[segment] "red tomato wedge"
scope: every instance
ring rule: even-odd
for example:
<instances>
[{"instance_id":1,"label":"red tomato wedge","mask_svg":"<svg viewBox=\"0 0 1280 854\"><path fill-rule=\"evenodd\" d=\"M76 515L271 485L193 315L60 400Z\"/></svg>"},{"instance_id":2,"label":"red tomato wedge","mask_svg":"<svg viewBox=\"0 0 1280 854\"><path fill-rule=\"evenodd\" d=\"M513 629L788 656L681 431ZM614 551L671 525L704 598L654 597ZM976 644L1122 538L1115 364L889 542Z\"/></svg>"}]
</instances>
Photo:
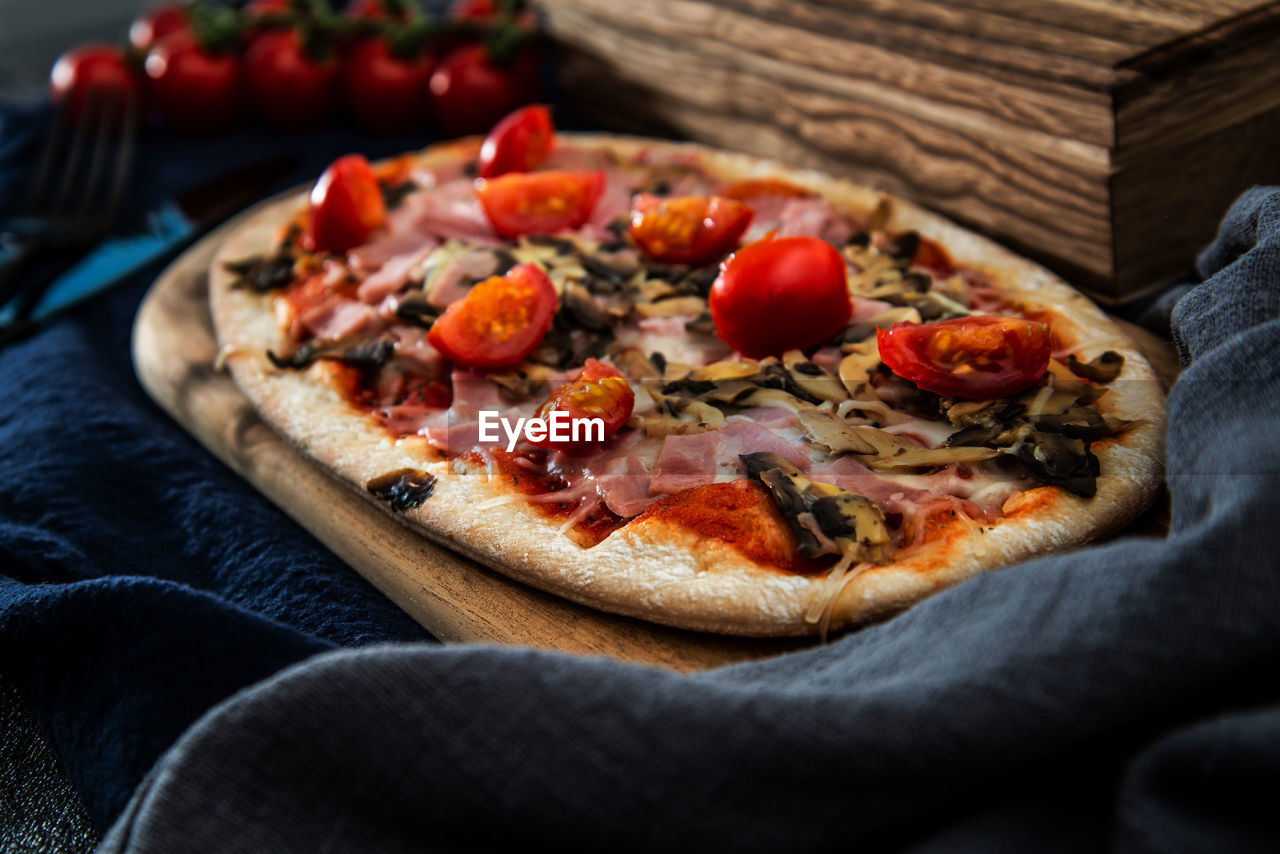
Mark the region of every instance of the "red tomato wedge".
<instances>
[{"instance_id":1,"label":"red tomato wedge","mask_svg":"<svg viewBox=\"0 0 1280 854\"><path fill-rule=\"evenodd\" d=\"M479 155L477 173L480 178L492 178L511 172L527 172L545 160L552 148L554 136L554 126L551 119L549 108L543 105L531 105L512 112L495 125L484 141Z\"/></svg>"},{"instance_id":2,"label":"red tomato wedge","mask_svg":"<svg viewBox=\"0 0 1280 854\"><path fill-rule=\"evenodd\" d=\"M734 247L751 222L753 215L751 208L739 201L718 196L693 196L666 198L642 193L633 200L630 231L633 240L646 255L662 262L701 265L719 258Z\"/></svg>"},{"instance_id":3,"label":"red tomato wedge","mask_svg":"<svg viewBox=\"0 0 1280 854\"><path fill-rule=\"evenodd\" d=\"M537 416L550 424L553 412L566 412L570 422L598 419L602 422L603 429L601 438L606 438L614 433L628 421L634 406L635 396L627 381L617 370L590 357L585 363L578 377L556 389L538 411ZM582 441L556 441L550 433L546 439L534 443L547 447L566 449L580 445ZM582 423L579 435L593 442L600 435L599 428L589 429Z\"/></svg>"},{"instance_id":4,"label":"red tomato wedge","mask_svg":"<svg viewBox=\"0 0 1280 854\"><path fill-rule=\"evenodd\" d=\"M304 248L309 251L342 253L365 242L373 231L385 223L386 211L378 181L366 158L361 155L352 154L340 157L324 172L311 192L309 225L302 239Z\"/></svg>"},{"instance_id":5,"label":"red tomato wedge","mask_svg":"<svg viewBox=\"0 0 1280 854\"><path fill-rule=\"evenodd\" d=\"M1019 317L977 315L925 324L898 323L887 329L877 329L877 342L882 361L896 374L915 383L921 388L938 394L980 400L1000 398L1025 389L1042 377L1048 366L1051 350L1049 325Z\"/></svg>"},{"instance_id":6,"label":"red tomato wedge","mask_svg":"<svg viewBox=\"0 0 1280 854\"><path fill-rule=\"evenodd\" d=\"M505 239L527 234L548 234L581 226L589 219L604 188L605 176L603 172L573 172L547 171L531 173L511 173L492 179L476 179L476 195L486 215L496 232Z\"/></svg>"},{"instance_id":7,"label":"red tomato wedge","mask_svg":"<svg viewBox=\"0 0 1280 854\"><path fill-rule=\"evenodd\" d=\"M494 276L475 285L465 297L451 304L434 323L428 333L428 342L453 362L478 369L495 369L517 365L538 346L551 326L557 305L556 291L544 272L534 264L522 264L514 267L503 276Z\"/></svg>"},{"instance_id":8,"label":"red tomato wedge","mask_svg":"<svg viewBox=\"0 0 1280 854\"><path fill-rule=\"evenodd\" d=\"M755 358L780 354L791 349L804 349L818 345L846 326L852 313L843 258L833 246L816 237L790 237L760 240L743 247L725 260L709 294L708 305L718 336L741 354Z\"/></svg>"}]
</instances>

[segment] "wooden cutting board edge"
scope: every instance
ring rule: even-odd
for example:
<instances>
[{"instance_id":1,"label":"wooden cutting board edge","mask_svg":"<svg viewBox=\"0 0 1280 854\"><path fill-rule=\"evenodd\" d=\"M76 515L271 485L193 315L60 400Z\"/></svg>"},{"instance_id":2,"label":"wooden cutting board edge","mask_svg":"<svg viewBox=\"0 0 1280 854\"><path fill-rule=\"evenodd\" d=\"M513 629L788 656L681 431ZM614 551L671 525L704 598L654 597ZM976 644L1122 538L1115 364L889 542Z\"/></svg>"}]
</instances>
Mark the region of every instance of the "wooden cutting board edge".
<instances>
[{"instance_id":1,"label":"wooden cutting board edge","mask_svg":"<svg viewBox=\"0 0 1280 854\"><path fill-rule=\"evenodd\" d=\"M748 639L690 632L596 611L521 584L402 527L387 514L307 460L264 423L227 373L214 368L216 345L207 303L207 269L218 246L235 227L254 213L256 207L232 219L193 245L162 272L146 295L136 316L132 339L133 360L140 383L153 400L213 454L234 470L440 640L452 643L490 643L560 650L688 671L776 655L816 644L813 639ZM1168 344L1145 330L1120 322L1156 367L1167 387L1176 376L1177 363Z\"/></svg>"}]
</instances>

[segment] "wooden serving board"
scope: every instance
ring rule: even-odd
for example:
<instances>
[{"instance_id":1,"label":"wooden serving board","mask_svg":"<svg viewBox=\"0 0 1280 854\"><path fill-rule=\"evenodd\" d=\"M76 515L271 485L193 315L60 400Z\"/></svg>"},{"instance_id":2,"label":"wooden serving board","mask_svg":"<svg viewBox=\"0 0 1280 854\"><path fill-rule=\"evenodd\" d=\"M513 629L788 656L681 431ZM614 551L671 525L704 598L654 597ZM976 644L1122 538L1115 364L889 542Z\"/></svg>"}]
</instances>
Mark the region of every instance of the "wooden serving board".
<instances>
[{"instance_id":1,"label":"wooden serving board","mask_svg":"<svg viewBox=\"0 0 1280 854\"><path fill-rule=\"evenodd\" d=\"M189 249L161 274L140 306L133 333L133 359L140 382L153 399L216 456L237 472L442 641L513 644L590 654L689 671L778 654L817 643L807 639L743 639L683 631L596 611L526 586L410 532L309 461L278 437L259 417L227 373L214 369L216 346L207 299L207 271L218 246L228 233L253 213L253 209L222 226ZM1168 345L1137 328L1130 329L1168 383L1177 370ZM1159 513L1139 524L1146 531L1160 531Z\"/></svg>"}]
</instances>

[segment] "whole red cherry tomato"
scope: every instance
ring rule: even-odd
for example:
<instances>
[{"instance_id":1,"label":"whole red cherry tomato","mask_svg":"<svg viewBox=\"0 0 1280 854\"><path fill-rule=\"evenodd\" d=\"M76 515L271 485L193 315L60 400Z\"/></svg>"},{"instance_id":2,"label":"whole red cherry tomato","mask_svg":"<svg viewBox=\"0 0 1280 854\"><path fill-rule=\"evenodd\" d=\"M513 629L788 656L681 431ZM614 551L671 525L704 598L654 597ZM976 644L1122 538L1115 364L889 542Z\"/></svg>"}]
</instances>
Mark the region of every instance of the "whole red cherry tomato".
<instances>
[{"instance_id":1,"label":"whole red cherry tomato","mask_svg":"<svg viewBox=\"0 0 1280 854\"><path fill-rule=\"evenodd\" d=\"M589 419L599 419L603 425L602 438L608 438L626 423L634 409L635 396L627 381L617 370L594 359L588 358L577 378L558 387L538 410L537 416L545 421L551 422L553 411L567 413L569 423ZM549 433L546 439L534 443L547 447L566 449L581 445L583 441L555 441ZM579 436L590 436L593 441L599 434L588 429Z\"/></svg>"},{"instance_id":2,"label":"whole red cherry tomato","mask_svg":"<svg viewBox=\"0 0 1280 854\"><path fill-rule=\"evenodd\" d=\"M509 173L493 179L476 179L476 195L483 210L496 232L505 239L527 234L548 234L581 226L589 219L604 189L605 177L603 172L571 172L547 171L527 173Z\"/></svg>"},{"instance_id":3,"label":"whole red cherry tomato","mask_svg":"<svg viewBox=\"0 0 1280 854\"><path fill-rule=\"evenodd\" d=\"M137 97L140 91L139 82L119 49L108 45L86 44L73 49L59 57L51 72L51 97L55 103L64 104L69 121L77 121L82 115L89 92L93 90L99 116L107 99L120 99L113 109L120 110L125 99Z\"/></svg>"},{"instance_id":4,"label":"whole red cherry tomato","mask_svg":"<svg viewBox=\"0 0 1280 854\"><path fill-rule=\"evenodd\" d=\"M1041 378L1047 369L1051 353L1050 330L1046 324L1017 317L977 315L924 324L898 323L888 329L877 329L877 342L882 361L896 374L915 383L921 388L938 394L981 400L1000 398L1026 388Z\"/></svg>"},{"instance_id":5,"label":"whole red cherry tomato","mask_svg":"<svg viewBox=\"0 0 1280 854\"><path fill-rule=\"evenodd\" d=\"M167 3L150 8L131 23L128 33L129 42L135 50L144 53L148 50L160 39L187 26L188 20L188 11L185 5L173 3Z\"/></svg>"},{"instance_id":6,"label":"whole red cherry tomato","mask_svg":"<svg viewBox=\"0 0 1280 854\"><path fill-rule=\"evenodd\" d=\"M543 271L534 264L522 264L514 267L503 276L493 276L474 286L465 297L452 303L434 323L428 333L428 342L453 362L480 369L494 369L517 365L539 345L550 327L557 307L557 297L554 287Z\"/></svg>"},{"instance_id":7,"label":"whole red cherry tomato","mask_svg":"<svg viewBox=\"0 0 1280 854\"><path fill-rule=\"evenodd\" d=\"M383 37L360 40L349 52L344 62L343 81L347 105L363 126L378 130L402 130L425 125L430 116L430 98L429 81L435 65L435 56L428 51L409 57L399 57Z\"/></svg>"},{"instance_id":8,"label":"whole red cherry tomato","mask_svg":"<svg viewBox=\"0 0 1280 854\"><path fill-rule=\"evenodd\" d=\"M455 136L486 131L497 121L517 107L533 100L536 90L536 70L532 52L524 51L510 65L500 66L493 63L482 45L472 44L455 48L445 56L432 75L430 85L437 119L448 134Z\"/></svg>"},{"instance_id":9,"label":"whole red cherry tomato","mask_svg":"<svg viewBox=\"0 0 1280 854\"><path fill-rule=\"evenodd\" d=\"M646 255L663 262L701 265L717 259L736 246L739 239L751 222L753 215L752 209L742 202L718 196L694 196L666 198L642 193L633 199L630 232L633 240Z\"/></svg>"},{"instance_id":10,"label":"whole red cherry tomato","mask_svg":"<svg viewBox=\"0 0 1280 854\"><path fill-rule=\"evenodd\" d=\"M362 155L350 154L339 158L330 165L317 182L310 195L309 223L302 239L303 247L309 251L342 253L367 241L371 233L386 222L386 209L377 179L369 163Z\"/></svg>"},{"instance_id":11,"label":"whole red cherry tomato","mask_svg":"<svg viewBox=\"0 0 1280 854\"><path fill-rule=\"evenodd\" d=\"M158 41L146 58L147 92L150 100L167 124L187 130L211 130L229 125L241 110L240 87L241 68L239 58L232 52L214 52L203 47L189 29L184 28L168 35Z\"/></svg>"},{"instance_id":12,"label":"whole red cherry tomato","mask_svg":"<svg viewBox=\"0 0 1280 854\"><path fill-rule=\"evenodd\" d=\"M258 115L269 124L279 127L299 127L317 125L333 114L336 103L336 91L340 67L334 54L324 55L308 49L298 29L273 29L254 35L245 51L243 72L249 101Z\"/></svg>"},{"instance_id":13,"label":"whole red cherry tomato","mask_svg":"<svg viewBox=\"0 0 1280 854\"><path fill-rule=\"evenodd\" d=\"M709 293L708 307L719 337L739 352L750 357L777 355L791 349L804 349L822 343L846 325L852 313L844 261L835 248L817 237L791 237L761 240L745 246L726 259Z\"/></svg>"},{"instance_id":14,"label":"whole red cherry tomato","mask_svg":"<svg viewBox=\"0 0 1280 854\"><path fill-rule=\"evenodd\" d=\"M479 155L477 175L482 178L491 178L510 172L527 172L546 159L553 145L554 129L549 110L545 105L532 105L515 110L496 124L485 139Z\"/></svg>"}]
</instances>

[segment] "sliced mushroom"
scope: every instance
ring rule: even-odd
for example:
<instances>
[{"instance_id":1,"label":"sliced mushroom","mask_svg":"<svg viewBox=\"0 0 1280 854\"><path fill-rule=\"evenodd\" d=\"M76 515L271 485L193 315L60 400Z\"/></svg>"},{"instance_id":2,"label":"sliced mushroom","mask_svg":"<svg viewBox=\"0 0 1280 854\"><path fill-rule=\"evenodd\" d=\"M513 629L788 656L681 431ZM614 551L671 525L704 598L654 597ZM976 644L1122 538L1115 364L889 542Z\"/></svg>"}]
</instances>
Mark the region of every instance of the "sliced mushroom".
<instances>
[{"instance_id":1,"label":"sliced mushroom","mask_svg":"<svg viewBox=\"0 0 1280 854\"><path fill-rule=\"evenodd\" d=\"M842 554L866 561L882 562L887 560L891 542L884 515L878 506L864 497L832 485L812 482L803 476L795 466L773 453L760 452L739 456L741 463L750 477L764 485L796 536L799 552L809 558L830 554Z\"/></svg>"},{"instance_id":2,"label":"sliced mushroom","mask_svg":"<svg viewBox=\"0 0 1280 854\"><path fill-rule=\"evenodd\" d=\"M761 367L759 361L747 359L745 360L722 360L694 369L690 375L690 379L701 380L707 380L715 382L752 377L760 372Z\"/></svg>"},{"instance_id":3,"label":"sliced mushroom","mask_svg":"<svg viewBox=\"0 0 1280 854\"><path fill-rule=\"evenodd\" d=\"M656 302L638 302L635 306L635 312L643 317L653 317L698 316L707 310L706 301L700 297L694 296L678 296Z\"/></svg>"},{"instance_id":4,"label":"sliced mushroom","mask_svg":"<svg viewBox=\"0 0 1280 854\"><path fill-rule=\"evenodd\" d=\"M875 339L870 339L852 346L840 364L838 370L839 378L851 397L858 399L871 399L875 396L870 381L872 373L882 364Z\"/></svg>"},{"instance_id":5,"label":"sliced mushroom","mask_svg":"<svg viewBox=\"0 0 1280 854\"><path fill-rule=\"evenodd\" d=\"M1096 479L1100 470L1099 462L1084 441L1050 433L1033 432L1011 452L1025 464L1032 477L1045 484L1060 486L1077 495L1091 498L1096 492Z\"/></svg>"},{"instance_id":6,"label":"sliced mushroom","mask_svg":"<svg viewBox=\"0 0 1280 854\"><path fill-rule=\"evenodd\" d=\"M969 427L989 423L995 415L1005 404L1001 401L979 401L957 400L945 406L945 416L954 425L958 427Z\"/></svg>"},{"instance_id":7,"label":"sliced mushroom","mask_svg":"<svg viewBox=\"0 0 1280 854\"><path fill-rule=\"evenodd\" d=\"M873 458L864 462L872 469L886 469L934 467L956 464L978 463L995 458L1000 452L993 448L970 446L957 446L933 449L927 448L910 448L893 456Z\"/></svg>"},{"instance_id":8,"label":"sliced mushroom","mask_svg":"<svg viewBox=\"0 0 1280 854\"><path fill-rule=\"evenodd\" d=\"M724 423L724 413L715 407L700 401L665 396L650 389L649 393L656 405L654 411L633 416L632 425L644 430L648 436L657 438L669 435L682 435L704 432L717 429Z\"/></svg>"},{"instance_id":9,"label":"sliced mushroom","mask_svg":"<svg viewBox=\"0 0 1280 854\"><path fill-rule=\"evenodd\" d=\"M525 364L520 369L505 373L488 373L487 378L499 386L508 397L515 400L523 400L533 396L544 388L553 371L545 365Z\"/></svg>"},{"instance_id":10,"label":"sliced mushroom","mask_svg":"<svg viewBox=\"0 0 1280 854\"><path fill-rule=\"evenodd\" d=\"M403 512L421 505L432 495L436 484L436 477L428 472L406 468L375 477L366 483L367 491L379 499L388 502L393 509Z\"/></svg>"},{"instance_id":11,"label":"sliced mushroom","mask_svg":"<svg viewBox=\"0 0 1280 854\"><path fill-rule=\"evenodd\" d=\"M661 379L661 368L653 363L639 348L630 347L617 352L613 358L615 365L629 378L637 381Z\"/></svg>"},{"instance_id":12,"label":"sliced mushroom","mask_svg":"<svg viewBox=\"0 0 1280 854\"><path fill-rule=\"evenodd\" d=\"M395 313L398 318L428 329L432 326L434 322L443 311L443 309L430 303L423 292L415 290L400 299L396 305Z\"/></svg>"},{"instance_id":13,"label":"sliced mushroom","mask_svg":"<svg viewBox=\"0 0 1280 854\"><path fill-rule=\"evenodd\" d=\"M791 350L783 354L783 364L796 386L816 398L837 403L848 399L848 394L837 378L828 374L817 365L807 359L800 350Z\"/></svg>"},{"instance_id":14,"label":"sliced mushroom","mask_svg":"<svg viewBox=\"0 0 1280 854\"><path fill-rule=\"evenodd\" d=\"M394 343L388 340L372 338L362 339L347 338L330 341L310 341L286 356L277 356L273 351L267 350L268 359L279 369L303 369L318 360L340 361L357 368L368 369L380 367L390 360L394 351Z\"/></svg>"},{"instance_id":15,"label":"sliced mushroom","mask_svg":"<svg viewBox=\"0 0 1280 854\"><path fill-rule=\"evenodd\" d=\"M1095 409L1083 406L1072 406L1061 414L1043 415L1033 421L1037 429L1087 441L1092 441L1117 434L1130 426L1133 422L1101 414Z\"/></svg>"},{"instance_id":16,"label":"sliced mushroom","mask_svg":"<svg viewBox=\"0 0 1280 854\"><path fill-rule=\"evenodd\" d=\"M874 335L877 328L890 328L894 323L905 322L918 323L922 321L922 316L916 308L911 306L900 306L883 311L865 320L848 326L843 334L842 339L845 343L844 350L848 352L851 345L862 342Z\"/></svg>"},{"instance_id":17,"label":"sliced mushroom","mask_svg":"<svg viewBox=\"0 0 1280 854\"><path fill-rule=\"evenodd\" d=\"M876 454L877 448L865 439L859 436L844 419L840 418L833 413L806 407L799 412L799 419L806 432L806 440L832 454L850 453L863 454Z\"/></svg>"},{"instance_id":18,"label":"sliced mushroom","mask_svg":"<svg viewBox=\"0 0 1280 854\"><path fill-rule=\"evenodd\" d=\"M1107 350L1094 359L1087 363L1081 362L1074 354L1068 355L1066 364L1069 370L1076 375L1095 382L1104 383L1109 383L1115 379L1121 371L1125 361L1123 356L1111 350Z\"/></svg>"},{"instance_id":19,"label":"sliced mushroom","mask_svg":"<svg viewBox=\"0 0 1280 854\"><path fill-rule=\"evenodd\" d=\"M289 286L295 279L295 265L298 257L287 248L283 247L273 254L254 256L237 261L229 261L223 265L225 270L233 274L235 278L232 283L232 288L247 288L259 293L263 293Z\"/></svg>"},{"instance_id":20,"label":"sliced mushroom","mask_svg":"<svg viewBox=\"0 0 1280 854\"><path fill-rule=\"evenodd\" d=\"M566 282L561 297L562 307L571 319L584 328L592 330L601 330L610 327L610 319L586 288L575 282Z\"/></svg>"}]
</instances>

